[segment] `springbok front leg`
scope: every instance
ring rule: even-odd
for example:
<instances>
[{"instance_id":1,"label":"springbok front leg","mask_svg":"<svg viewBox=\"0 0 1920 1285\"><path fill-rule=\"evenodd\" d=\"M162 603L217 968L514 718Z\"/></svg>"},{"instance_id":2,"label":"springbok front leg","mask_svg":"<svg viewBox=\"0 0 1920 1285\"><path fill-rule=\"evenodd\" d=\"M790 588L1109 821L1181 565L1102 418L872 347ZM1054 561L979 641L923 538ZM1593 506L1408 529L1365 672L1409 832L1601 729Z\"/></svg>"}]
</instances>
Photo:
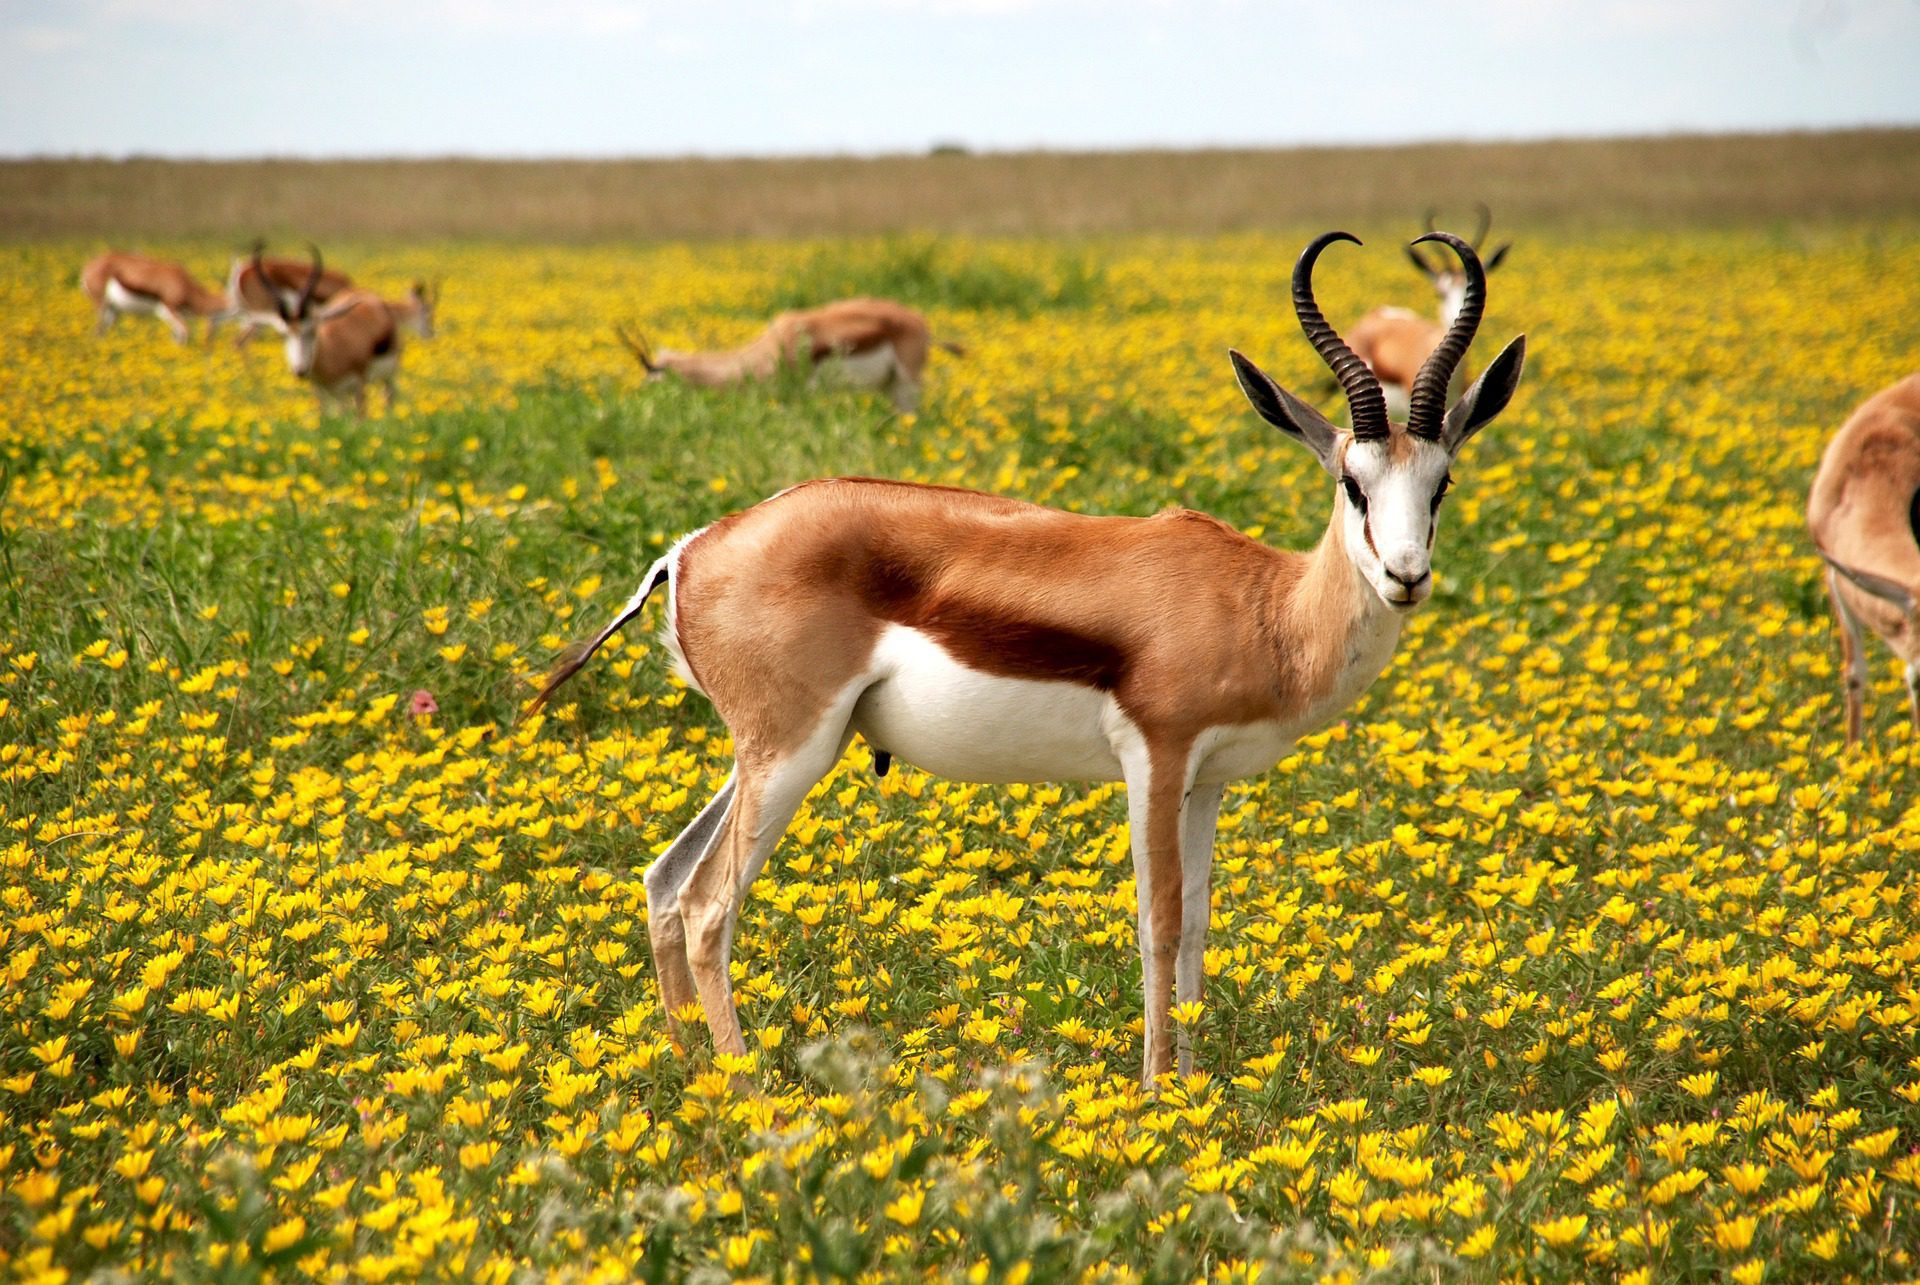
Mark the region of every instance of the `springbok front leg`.
<instances>
[{"instance_id":1,"label":"springbok front leg","mask_svg":"<svg viewBox=\"0 0 1920 1285\"><path fill-rule=\"evenodd\" d=\"M677 1014L699 997L687 959L685 932L680 911L680 894L695 870L721 839L734 796L734 773L730 772L723 786L671 845L649 866L643 878L647 893L650 943L671 1035L683 1050L689 1041Z\"/></svg>"},{"instance_id":2,"label":"springbok front leg","mask_svg":"<svg viewBox=\"0 0 1920 1285\"><path fill-rule=\"evenodd\" d=\"M1181 921L1175 984L1176 1001L1182 1005L1202 1000L1204 988L1204 954L1210 920L1213 847L1224 784L1197 784L1188 793L1180 821ZM1177 1066L1182 1077L1193 1072L1192 1033L1187 1026L1177 1028Z\"/></svg>"},{"instance_id":3,"label":"springbok front leg","mask_svg":"<svg viewBox=\"0 0 1920 1285\"><path fill-rule=\"evenodd\" d=\"M1829 568L1826 578L1830 600L1842 643L1843 658L1846 730L1846 744L1851 747L1861 739L1863 727L1863 700L1868 674L1861 626L1846 606L1837 583L1838 572Z\"/></svg>"},{"instance_id":4,"label":"springbok front leg","mask_svg":"<svg viewBox=\"0 0 1920 1285\"><path fill-rule=\"evenodd\" d=\"M1175 975L1183 927L1183 884L1181 842L1183 800L1187 789L1182 756L1141 748L1121 754L1128 795L1131 850L1135 871L1144 1004L1143 1083L1151 1086L1158 1077L1173 1069L1173 1042L1170 1030Z\"/></svg>"}]
</instances>

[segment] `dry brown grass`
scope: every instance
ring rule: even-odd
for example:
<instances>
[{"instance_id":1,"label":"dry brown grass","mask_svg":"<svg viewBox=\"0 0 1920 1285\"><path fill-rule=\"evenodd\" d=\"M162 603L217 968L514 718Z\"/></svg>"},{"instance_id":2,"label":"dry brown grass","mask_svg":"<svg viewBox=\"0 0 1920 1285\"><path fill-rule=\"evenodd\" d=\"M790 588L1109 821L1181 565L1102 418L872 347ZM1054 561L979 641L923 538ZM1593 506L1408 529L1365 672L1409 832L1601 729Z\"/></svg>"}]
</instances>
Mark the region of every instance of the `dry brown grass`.
<instances>
[{"instance_id":1,"label":"dry brown grass","mask_svg":"<svg viewBox=\"0 0 1920 1285\"><path fill-rule=\"evenodd\" d=\"M492 161L487 160L234 162L41 160L0 163L0 238L248 238L258 233L333 239L462 237L591 240L825 235L927 231L1003 234L1209 233L1286 226L1402 220L1433 202L1457 210L1476 198L1493 204L1503 222L1584 226L1835 220L1920 214L1920 129L1828 133L1254 151L1164 151L776 160Z\"/></svg>"}]
</instances>

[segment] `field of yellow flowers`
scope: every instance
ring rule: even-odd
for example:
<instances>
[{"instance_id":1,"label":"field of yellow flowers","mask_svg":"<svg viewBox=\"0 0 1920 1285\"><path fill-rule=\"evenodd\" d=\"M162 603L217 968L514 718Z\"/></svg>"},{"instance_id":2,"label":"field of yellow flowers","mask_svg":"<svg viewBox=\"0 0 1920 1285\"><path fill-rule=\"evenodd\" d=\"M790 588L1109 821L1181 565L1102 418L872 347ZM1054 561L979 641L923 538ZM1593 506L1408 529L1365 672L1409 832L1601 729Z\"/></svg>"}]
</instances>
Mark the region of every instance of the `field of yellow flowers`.
<instances>
[{"instance_id":1,"label":"field of yellow flowers","mask_svg":"<svg viewBox=\"0 0 1920 1285\"><path fill-rule=\"evenodd\" d=\"M1465 451L1435 557L1439 588L1373 692L1266 776L1229 791L1222 827L1196 1076L1147 1095L1136 1085L1141 1016L1124 802L1117 787L979 787L874 771L863 746L815 794L745 910L734 968L762 1095L741 1094L703 1048L675 1049L651 978L641 872L725 776L725 732L636 627L537 720L512 720L554 650L604 621L672 537L806 476L857 472L953 482L1085 509L1140 513L1184 503L1296 548L1318 534L1333 489L1313 464L1245 410L1223 354L1237 345L1296 389L1326 388L1283 298L1299 235L1099 242L838 242L632 249L481 245L329 247L329 258L397 294L414 275L446 280L440 337L410 346L394 416L322 420L271 344L180 348L135 318L99 341L73 278L90 245L0 249L0 1271L47 1281L111 1271L221 1279L592 1276L1023 1280L1362 1279L1881 1280L1920 1275L1920 767L1892 661L1876 650L1868 742L1842 751L1836 649L1800 513L1817 450L1854 403L1915 365L1920 226L1525 237L1496 277L1478 360L1524 329L1533 359L1516 407ZM670 347L745 339L772 307L862 288L908 297L971 355L935 358L920 416L786 381L728 396L639 383L606 323L630 318ZM1384 229L1326 256L1321 302L1340 321L1381 300L1431 306ZM218 246L160 247L219 277Z\"/></svg>"}]
</instances>

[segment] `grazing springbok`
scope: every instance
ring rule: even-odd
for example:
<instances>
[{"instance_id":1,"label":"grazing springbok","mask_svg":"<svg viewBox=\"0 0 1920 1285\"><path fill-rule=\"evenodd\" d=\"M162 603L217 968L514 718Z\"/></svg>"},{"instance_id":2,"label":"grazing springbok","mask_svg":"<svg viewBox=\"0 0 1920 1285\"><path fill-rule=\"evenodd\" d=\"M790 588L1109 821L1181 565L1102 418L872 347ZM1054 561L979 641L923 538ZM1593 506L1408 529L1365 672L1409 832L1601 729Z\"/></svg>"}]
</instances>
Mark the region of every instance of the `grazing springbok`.
<instances>
[{"instance_id":1,"label":"grazing springbok","mask_svg":"<svg viewBox=\"0 0 1920 1285\"><path fill-rule=\"evenodd\" d=\"M1350 346L1381 380L1391 414L1405 414L1412 385L1428 356L1436 349L1463 308L1467 283L1465 274L1442 260L1430 260L1415 243L1406 246L1407 256L1431 284L1440 302L1437 322L1403 307L1385 306L1370 310L1353 329ZM1491 212L1485 204L1476 205L1479 225L1471 243L1477 254L1491 226ZM1488 274L1500 266L1512 246L1510 242L1498 247L1482 266ZM1437 211L1430 208L1425 219L1426 232L1432 234Z\"/></svg>"},{"instance_id":2,"label":"grazing springbok","mask_svg":"<svg viewBox=\"0 0 1920 1285\"><path fill-rule=\"evenodd\" d=\"M1525 339L1514 340L1449 412L1444 397L1482 316L1486 278L1469 243L1444 232L1425 235L1460 255L1468 285L1455 324L1419 374L1405 425L1390 422L1379 383L1321 315L1312 295L1312 267L1327 244L1358 239L1330 231L1305 248L1292 277L1293 304L1303 330L1344 389L1354 426L1346 433L1233 351L1240 387L1263 418L1312 452L1336 484L1332 517L1312 553L1272 550L1206 514L1174 509L1146 518L1078 514L965 490L856 478L807 482L678 540L608 626L561 657L527 711L537 710L666 583L665 642L683 679L710 699L733 735L736 759L725 785L645 873L654 959L669 1016L698 999L718 1051L746 1052L728 976L740 904L802 801L859 733L884 769L893 756L947 778L978 782L1125 781L1127 786L1145 1001L1144 1078L1192 1066L1188 1031L1172 1032L1171 1004L1201 999L1214 827L1226 783L1269 770L1301 735L1334 719L1365 691L1392 656L1407 616L1430 594L1433 534L1456 452L1509 403L1521 374Z\"/></svg>"},{"instance_id":3,"label":"grazing springbok","mask_svg":"<svg viewBox=\"0 0 1920 1285\"><path fill-rule=\"evenodd\" d=\"M887 391L898 411L917 410L922 390L922 375L930 349L937 346L959 357L966 352L960 345L933 340L923 315L891 300L862 298L836 301L816 308L778 313L762 333L739 350L708 352L653 351L645 340L617 327L615 331L651 379L672 375L700 387L717 387L770 378L788 361L812 369L821 381L855 388Z\"/></svg>"},{"instance_id":4,"label":"grazing springbok","mask_svg":"<svg viewBox=\"0 0 1920 1285\"><path fill-rule=\"evenodd\" d=\"M207 318L209 340L229 309L228 297L201 285L184 267L175 263L126 252L110 252L94 258L83 267L79 282L97 310L96 334L104 335L122 314L155 316L167 325L177 342L186 343L190 336L190 317Z\"/></svg>"},{"instance_id":5,"label":"grazing springbok","mask_svg":"<svg viewBox=\"0 0 1920 1285\"><path fill-rule=\"evenodd\" d=\"M275 319L281 312L281 305L292 303L305 289L311 265L298 259L263 255L264 243L256 240L251 255L233 258L228 274L227 293L231 303L231 314L242 321L234 343L243 348L263 329L278 329ZM354 286L348 275L334 269L323 269L310 294L312 302L324 305ZM317 248L309 246L311 257L319 259Z\"/></svg>"},{"instance_id":6,"label":"grazing springbok","mask_svg":"<svg viewBox=\"0 0 1920 1285\"><path fill-rule=\"evenodd\" d=\"M1920 733L1920 620L1915 613L1920 598L1920 372L1877 393L1852 414L1826 448L1808 496L1808 524L1816 547L1828 564L1827 587L1843 645L1847 744L1860 740L1868 669L1862 625L1872 628L1902 661L1914 728Z\"/></svg>"}]
</instances>

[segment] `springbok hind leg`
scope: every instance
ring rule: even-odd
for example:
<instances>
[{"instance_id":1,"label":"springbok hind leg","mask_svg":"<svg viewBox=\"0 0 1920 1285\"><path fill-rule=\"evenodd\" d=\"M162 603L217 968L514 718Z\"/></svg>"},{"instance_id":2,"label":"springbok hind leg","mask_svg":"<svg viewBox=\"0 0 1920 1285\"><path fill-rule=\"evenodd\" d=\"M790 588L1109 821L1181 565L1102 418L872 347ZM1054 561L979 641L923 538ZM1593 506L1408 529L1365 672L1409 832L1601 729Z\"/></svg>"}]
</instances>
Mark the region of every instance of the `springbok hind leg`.
<instances>
[{"instance_id":1,"label":"springbok hind leg","mask_svg":"<svg viewBox=\"0 0 1920 1285\"><path fill-rule=\"evenodd\" d=\"M678 899L688 961L717 1053L747 1053L730 984L731 954L739 910L747 892L812 787L831 770L851 738L847 725L848 710L836 710L831 722L799 749L769 761L737 742L735 792L724 829L683 885Z\"/></svg>"},{"instance_id":2,"label":"springbok hind leg","mask_svg":"<svg viewBox=\"0 0 1920 1285\"><path fill-rule=\"evenodd\" d=\"M676 1014L699 998L688 962L684 929L680 911L680 893L693 871L721 839L734 797L734 775L730 772L723 786L679 836L649 866L644 877L648 902L649 936L664 1008L673 1038L684 1049L688 1036Z\"/></svg>"},{"instance_id":3,"label":"springbok hind leg","mask_svg":"<svg viewBox=\"0 0 1920 1285\"><path fill-rule=\"evenodd\" d=\"M1904 678L1908 693L1910 716L1915 733L1920 734L1920 665L1909 661L1904 667Z\"/></svg>"}]
</instances>

